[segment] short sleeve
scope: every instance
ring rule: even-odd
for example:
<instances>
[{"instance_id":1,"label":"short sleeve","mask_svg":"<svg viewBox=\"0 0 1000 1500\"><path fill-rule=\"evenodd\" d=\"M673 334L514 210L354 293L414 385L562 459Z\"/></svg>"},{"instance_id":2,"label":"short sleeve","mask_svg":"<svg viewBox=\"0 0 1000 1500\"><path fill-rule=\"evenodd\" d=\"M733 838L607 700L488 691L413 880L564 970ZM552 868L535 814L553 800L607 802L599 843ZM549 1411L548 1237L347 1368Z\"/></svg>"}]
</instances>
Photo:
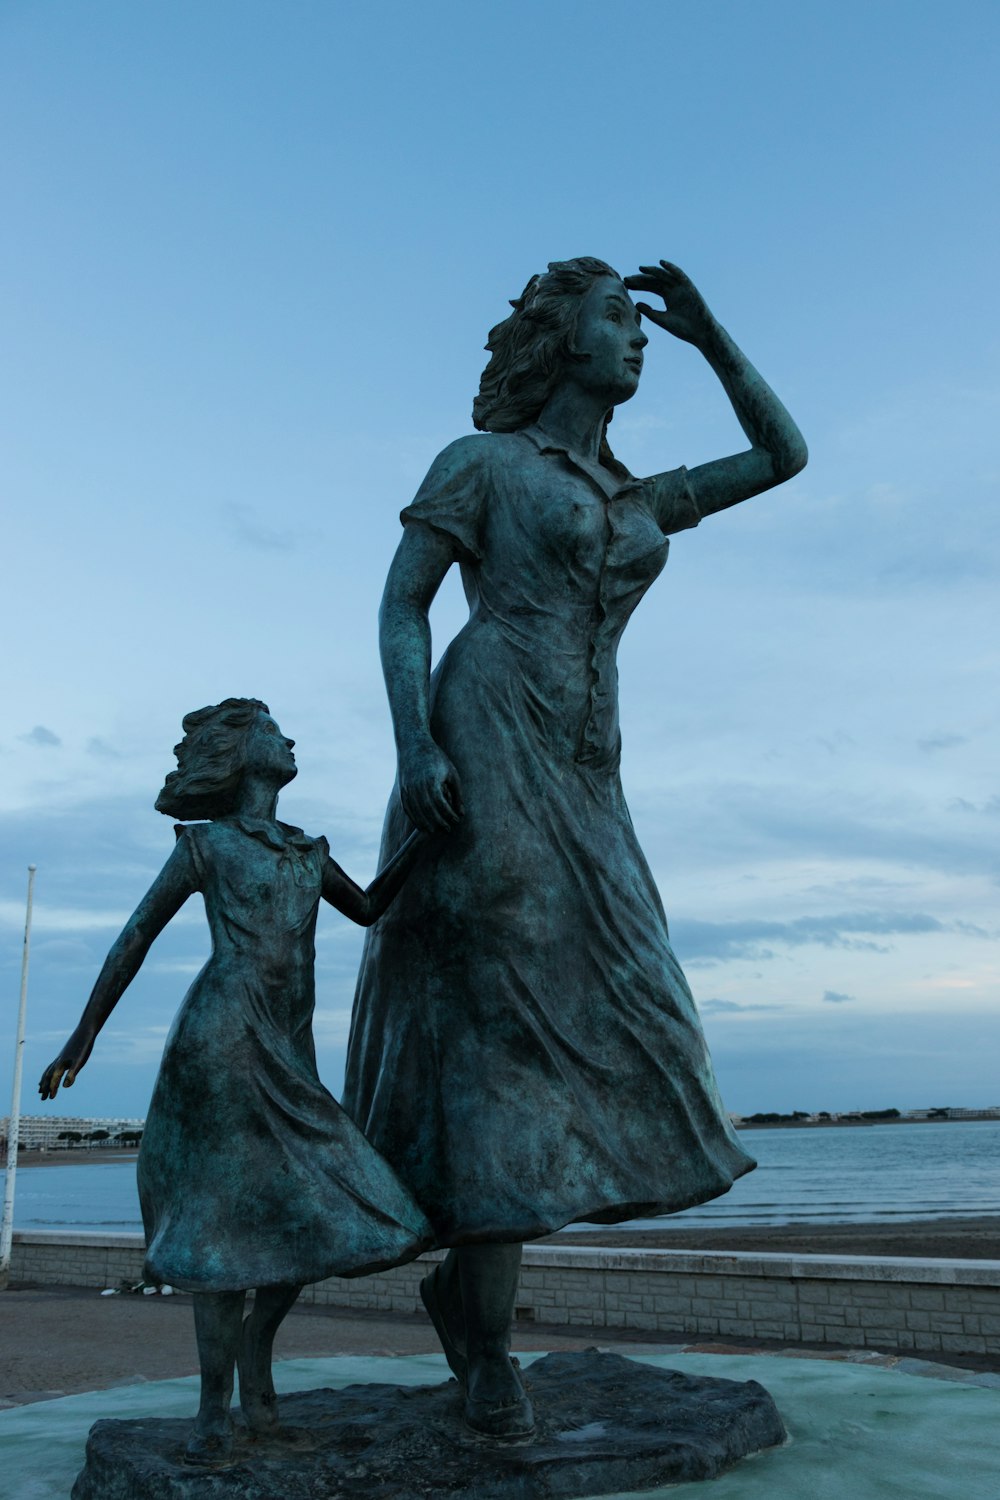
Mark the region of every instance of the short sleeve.
<instances>
[{"instance_id":1,"label":"short sleeve","mask_svg":"<svg viewBox=\"0 0 1000 1500\"><path fill-rule=\"evenodd\" d=\"M661 530L668 535L697 526L702 518L686 468L682 466L644 480L640 486L643 497Z\"/></svg>"},{"instance_id":2,"label":"short sleeve","mask_svg":"<svg viewBox=\"0 0 1000 1500\"><path fill-rule=\"evenodd\" d=\"M477 562L482 556L482 518L486 492L486 450L489 438L470 436L459 439L442 451L434 461L413 502L402 511L400 518L404 525L419 522L445 534L455 542L460 557Z\"/></svg>"},{"instance_id":3,"label":"short sleeve","mask_svg":"<svg viewBox=\"0 0 1000 1500\"><path fill-rule=\"evenodd\" d=\"M200 830L204 825L192 825L176 824L174 828L177 841L173 857L186 857L189 862L192 882L196 890L204 890L205 880L205 869L203 852L200 846Z\"/></svg>"}]
</instances>

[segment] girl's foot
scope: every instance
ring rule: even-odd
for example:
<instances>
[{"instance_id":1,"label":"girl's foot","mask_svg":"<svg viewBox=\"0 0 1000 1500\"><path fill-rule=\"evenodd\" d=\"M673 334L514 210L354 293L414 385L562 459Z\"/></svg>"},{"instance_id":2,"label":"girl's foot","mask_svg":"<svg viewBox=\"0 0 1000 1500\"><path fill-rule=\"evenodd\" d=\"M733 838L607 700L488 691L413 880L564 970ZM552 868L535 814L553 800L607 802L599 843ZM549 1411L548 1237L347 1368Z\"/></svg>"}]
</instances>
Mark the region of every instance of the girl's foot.
<instances>
[{"instance_id":1,"label":"girl's foot","mask_svg":"<svg viewBox=\"0 0 1000 1500\"><path fill-rule=\"evenodd\" d=\"M199 1414L184 1454L184 1462L189 1465L203 1467L220 1467L232 1462L234 1450L234 1439L231 1419L227 1413L221 1417L204 1418Z\"/></svg>"},{"instance_id":2,"label":"girl's foot","mask_svg":"<svg viewBox=\"0 0 1000 1500\"><path fill-rule=\"evenodd\" d=\"M239 1399L242 1412L249 1428L258 1434L275 1435L279 1427L278 1404L271 1373L270 1347L265 1359L252 1333L252 1313L243 1323L237 1357L237 1370L239 1378Z\"/></svg>"},{"instance_id":3,"label":"girl's foot","mask_svg":"<svg viewBox=\"0 0 1000 1500\"><path fill-rule=\"evenodd\" d=\"M534 1432L534 1417L531 1403L525 1391L516 1365L506 1353L469 1360L467 1391L464 1413L466 1424L475 1432L495 1438L509 1440L526 1438Z\"/></svg>"}]
</instances>

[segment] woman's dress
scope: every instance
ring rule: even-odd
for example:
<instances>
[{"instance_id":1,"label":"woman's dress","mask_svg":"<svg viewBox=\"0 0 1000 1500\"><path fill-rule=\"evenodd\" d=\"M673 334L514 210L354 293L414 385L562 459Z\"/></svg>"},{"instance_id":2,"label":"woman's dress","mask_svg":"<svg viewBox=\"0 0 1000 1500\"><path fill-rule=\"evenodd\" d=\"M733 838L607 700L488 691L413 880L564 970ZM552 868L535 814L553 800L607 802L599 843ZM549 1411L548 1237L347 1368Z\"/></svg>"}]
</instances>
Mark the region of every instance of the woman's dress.
<instances>
[{"instance_id":1,"label":"woman's dress","mask_svg":"<svg viewBox=\"0 0 1000 1500\"><path fill-rule=\"evenodd\" d=\"M139 1192L147 1243L146 1278L194 1292L312 1283L330 1275L361 1275L411 1259L431 1242L430 1226L410 1195L321 1083L317 1073L311 1025L314 1006L314 936L328 845L286 825L250 818L178 827L179 846L173 857L189 859L191 882L204 894L213 952L184 999L167 1041L146 1123L138 1161Z\"/></svg>"},{"instance_id":2,"label":"woman's dress","mask_svg":"<svg viewBox=\"0 0 1000 1500\"><path fill-rule=\"evenodd\" d=\"M403 520L448 534L460 559L471 616L432 676L431 732L460 775L466 816L430 850L418 873L367 939L357 988L343 1105L412 1191L444 1245L531 1239L574 1221L610 1222L679 1210L722 1194L755 1163L740 1147L722 1107L694 1000L672 950L661 901L633 829L620 782L616 650L624 625L667 559L667 533L697 524L699 515L683 469L642 482L593 469L536 429L461 439L440 455ZM389 803L382 847L383 863L410 832L396 788Z\"/></svg>"}]
</instances>

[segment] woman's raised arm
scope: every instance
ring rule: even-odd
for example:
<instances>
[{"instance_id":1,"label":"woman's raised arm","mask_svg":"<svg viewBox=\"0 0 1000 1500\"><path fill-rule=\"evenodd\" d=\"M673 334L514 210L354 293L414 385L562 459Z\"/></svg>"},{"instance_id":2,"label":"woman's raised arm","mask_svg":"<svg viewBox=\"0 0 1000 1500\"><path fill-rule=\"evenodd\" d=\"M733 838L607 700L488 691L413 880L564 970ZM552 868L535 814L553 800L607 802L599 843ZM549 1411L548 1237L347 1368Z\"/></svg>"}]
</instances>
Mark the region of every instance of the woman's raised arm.
<instances>
[{"instance_id":1,"label":"woman's raised arm","mask_svg":"<svg viewBox=\"0 0 1000 1500\"><path fill-rule=\"evenodd\" d=\"M120 998L137 973L154 940L198 886L186 840L181 838L158 876L111 948L77 1027L58 1057L45 1070L38 1086L42 1099L55 1098L60 1085L70 1087L90 1056L96 1038Z\"/></svg>"},{"instance_id":2,"label":"woman's raised arm","mask_svg":"<svg viewBox=\"0 0 1000 1500\"><path fill-rule=\"evenodd\" d=\"M407 525L389 571L380 611L380 650L397 747L400 797L404 811L416 827L428 832L451 829L462 814L458 774L431 736L429 710L431 639L428 612L434 597L455 556L454 542L445 533L420 523Z\"/></svg>"},{"instance_id":3,"label":"woman's raised arm","mask_svg":"<svg viewBox=\"0 0 1000 1500\"><path fill-rule=\"evenodd\" d=\"M804 439L785 407L709 310L693 283L679 268L663 260L658 267L642 266L641 274L624 278L628 289L653 292L663 297L666 306L660 310L638 302L639 313L666 331L700 349L718 377L751 444L751 450L700 465L687 473L699 512L704 516L725 509L793 477L806 465L808 454Z\"/></svg>"}]
</instances>

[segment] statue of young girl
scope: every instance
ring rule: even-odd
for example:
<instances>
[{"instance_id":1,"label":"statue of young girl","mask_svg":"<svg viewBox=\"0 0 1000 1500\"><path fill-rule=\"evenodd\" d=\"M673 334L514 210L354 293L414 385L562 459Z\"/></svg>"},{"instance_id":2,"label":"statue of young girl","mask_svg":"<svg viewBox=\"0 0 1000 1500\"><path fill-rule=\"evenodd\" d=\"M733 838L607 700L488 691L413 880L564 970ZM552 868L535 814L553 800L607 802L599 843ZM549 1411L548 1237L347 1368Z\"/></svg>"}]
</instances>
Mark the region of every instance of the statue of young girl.
<instances>
[{"instance_id":1,"label":"statue of young girl","mask_svg":"<svg viewBox=\"0 0 1000 1500\"><path fill-rule=\"evenodd\" d=\"M414 834L363 892L330 857L327 841L276 821L277 792L297 774L292 748L261 701L233 698L187 715L177 763L155 803L158 810L175 818L209 820L177 827L178 842L166 865L113 945L76 1031L39 1082L43 1099L74 1083L101 1029L158 935L193 892L203 892L212 939L212 954L183 1001L166 1044L138 1156L138 1186L147 1243L145 1277L193 1292L202 1399L186 1458L201 1465L223 1462L233 1453L231 1402L235 1364L239 1368L241 1409L252 1430L273 1432L279 1419L270 1366L274 1335L304 1285L332 1275L358 1276L410 1261L433 1241L429 1223L398 1177L337 1104L318 1077L311 1026L314 1003L314 937L320 896L358 924L370 927L385 911L414 866L427 835ZM242 1322L248 1288L257 1289L251 1314Z\"/></svg>"}]
</instances>

